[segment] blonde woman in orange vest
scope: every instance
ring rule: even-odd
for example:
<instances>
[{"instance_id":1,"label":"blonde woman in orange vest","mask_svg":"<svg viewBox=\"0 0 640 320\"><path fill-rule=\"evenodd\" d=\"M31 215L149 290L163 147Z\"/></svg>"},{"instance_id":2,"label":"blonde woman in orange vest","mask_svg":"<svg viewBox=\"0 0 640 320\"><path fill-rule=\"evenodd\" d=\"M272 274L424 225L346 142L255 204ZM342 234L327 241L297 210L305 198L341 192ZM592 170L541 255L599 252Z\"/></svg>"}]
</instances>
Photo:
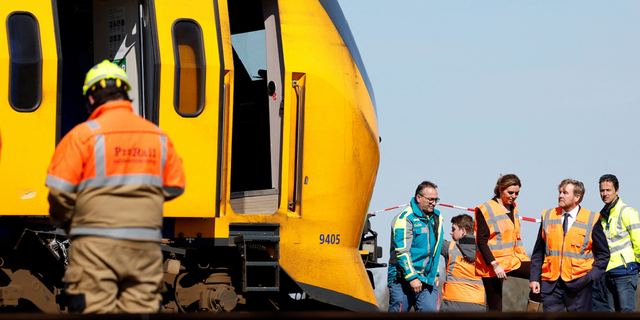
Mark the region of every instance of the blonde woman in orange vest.
<instances>
[{"instance_id":1,"label":"blonde woman in orange vest","mask_svg":"<svg viewBox=\"0 0 640 320\"><path fill-rule=\"evenodd\" d=\"M542 293L543 310L547 312L574 311L584 312L593 310L593 284L600 280L609 262L610 255L609 246L600 221L600 214L585 209L580 206L585 191L583 183L575 180L564 179L559 186L558 207L543 211L541 225L532 255L530 283L530 287L533 292Z\"/></svg>"},{"instance_id":2,"label":"blonde woman in orange vest","mask_svg":"<svg viewBox=\"0 0 640 320\"><path fill-rule=\"evenodd\" d=\"M476 221L475 226L477 250L475 260L476 274L481 276L485 288L487 303L487 310L492 311L502 311L502 291L503 281L510 276L526 279L530 277L530 259L525 253L520 234L520 224L516 202L521 186L520 179L514 174L508 174L499 178L494 189L494 197L489 201L478 206L475 210ZM527 311L538 311L540 304L540 294L535 294L531 291Z\"/></svg>"},{"instance_id":3,"label":"blonde woman in orange vest","mask_svg":"<svg viewBox=\"0 0 640 320\"><path fill-rule=\"evenodd\" d=\"M470 215L462 214L451 218L452 228L450 234L454 241L451 242L444 240L441 253L445 259L446 271L446 280L443 287L442 305L439 312L482 312L486 311L485 302L485 292L481 277L476 275L474 266L475 254L474 220Z\"/></svg>"}]
</instances>

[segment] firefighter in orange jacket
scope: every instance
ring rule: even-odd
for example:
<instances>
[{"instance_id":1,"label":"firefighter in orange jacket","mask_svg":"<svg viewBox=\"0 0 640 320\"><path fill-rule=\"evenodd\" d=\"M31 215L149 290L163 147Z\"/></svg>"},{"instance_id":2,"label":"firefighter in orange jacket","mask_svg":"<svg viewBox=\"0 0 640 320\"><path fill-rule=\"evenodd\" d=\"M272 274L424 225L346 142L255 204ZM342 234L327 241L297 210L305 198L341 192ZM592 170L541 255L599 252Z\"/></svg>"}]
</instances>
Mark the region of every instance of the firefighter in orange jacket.
<instances>
[{"instance_id":1,"label":"firefighter in orange jacket","mask_svg":"<svg viewBox=\"0 0 640 320\"><path fill-rule=\"evenodd\" d=\"M184 193L185 181L182 163L169 138L161 129L134 113L127 92L131 87L125 72L116 65L106 60L91 69L87 74L83 89L91 114L87 122L81 123L69 132L58 145L49 168L46 184L49 188L50 218L54 225L65 230L72 240L69 255L69 266L62 280L66 283L70 311L86 313L146 313L159 312L161 305L160 287L163 275L160 243L162 239L163 203Z\"/></svg>"},{"instance_id":2,"label":"firefighter in orange jacket","mask_svg":"<svg viewBox=\"0 0 640 320\"><path fill-rule=\"evenodd\" d=\"M475 257L474 221L472 217L466 214L462 214L451 218L452 228L450 233L454 241L451 242L444 240L441 253L445 259L446 269L446 280L443 286L443 291L441 312L482 312L486 311L485 302L485 291L481 277L475 274L475 267L474 263Z\"/></svg>"},{"instance_id":3,"label":"firefighter in orange jacket","mask_svg":"<svg viewBox=\"0 0 640 320\"><path fill-rule=\"evenodd\" d=\"M531 264L530 287L533 292L541 292L542 296L543 310L547 312L559 312L566 308L567 311L592 311L593 307L592 290L593 283L600 280L609 261L610 254L607 240L600 222L600 214L581 208L580 203L584 196L584 186L581 182L565 178L558 187L559 193L558 199L559 207L543 211L541 225L531 258Z\"/></svg>"}]
</instances>

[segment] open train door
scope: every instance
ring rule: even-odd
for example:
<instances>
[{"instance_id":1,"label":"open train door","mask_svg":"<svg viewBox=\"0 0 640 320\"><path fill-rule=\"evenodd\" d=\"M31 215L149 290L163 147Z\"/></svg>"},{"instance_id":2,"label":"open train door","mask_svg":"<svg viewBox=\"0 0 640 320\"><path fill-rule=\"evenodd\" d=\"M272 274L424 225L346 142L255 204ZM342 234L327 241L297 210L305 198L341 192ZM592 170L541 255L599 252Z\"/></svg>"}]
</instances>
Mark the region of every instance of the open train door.
<instances>
[{"instance_id":1,"label":"open train door","mask_svg":"<svg viewBox=\"0 0 640 320\"><path fill-rule=\"evenodd\" d=\"M1 215L48 215L47 192L45 185L47 167L55 150L59 78L59 43L57 36L55 1L47 0L31 0L29 1L4 1L0 8L0 15L3 22L0 33L0 101L0 129L2 133L2 158L0 164L0 202L2 206Z\"/></svg>"},{"instance_id":2,"label":"open train door","mask_svg":"<svg viewBox=\"0 0 640 320\"><path fill-rule=\"evenodd\" d=\"M219 209L220 199L220 182L222 137L223 133L222 116L224 101L223 63L222 46L216 0L192 0L158 1L150 0L150 17L155 43L154 65L157 82L156 99L153 103L159 108L158 117L159 126L169 135L183 161L186 175L187 187L184 195L165 204L164 217L215 217Z\"/></svg>"}]
</instances>

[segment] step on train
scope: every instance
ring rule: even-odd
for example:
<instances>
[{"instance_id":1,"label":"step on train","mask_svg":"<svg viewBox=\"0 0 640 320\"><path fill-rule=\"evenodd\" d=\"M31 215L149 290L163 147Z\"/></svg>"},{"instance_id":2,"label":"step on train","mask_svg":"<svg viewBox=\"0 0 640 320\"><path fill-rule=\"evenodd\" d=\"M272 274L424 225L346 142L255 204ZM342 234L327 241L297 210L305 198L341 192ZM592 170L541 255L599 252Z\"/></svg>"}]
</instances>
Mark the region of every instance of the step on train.
<instances>
[{"instance_id":1,"label":"step on train","mask_svg":"<svg viewBox=\"0 0 640 320\"><path fill-rule=\"evenodd\" d=\"M359 311L378 311L370 274L365 267L379 267L380 247L366 215L379 165L379 136L373 91L354 40L337 0L33 0L1 2L0 15L5 21L0 32L0 97L0 128L3 138L0 179L0 310L38 310L50 313L66 313L67 309L62 281L70 239L49 224L46 173L56 145L67 132L88 118L81 89L86 71L105 58L118 64L129 74L134 112L158 125L170 136L183 161L187 182L186 194L165 204L163 239L164 265L163 312L341 309Z\"/></svg>"}]
</instances>

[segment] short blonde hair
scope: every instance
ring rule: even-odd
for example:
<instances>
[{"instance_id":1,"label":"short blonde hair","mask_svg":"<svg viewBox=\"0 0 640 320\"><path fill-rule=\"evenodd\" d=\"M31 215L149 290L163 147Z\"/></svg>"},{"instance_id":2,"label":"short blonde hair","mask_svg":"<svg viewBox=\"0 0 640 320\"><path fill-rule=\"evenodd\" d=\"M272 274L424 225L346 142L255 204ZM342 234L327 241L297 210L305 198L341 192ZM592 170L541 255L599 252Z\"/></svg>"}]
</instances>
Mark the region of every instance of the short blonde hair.
<instances>
[{"instance_id":1,"label":"short blonde hair","mask_svg":"<svg viewBox=\"0 0 640 320\"><path fill-rule=\"evenodd\" d=\"M573 194L579 196L580 196L580 198L578 202L579 203L583 200L585 192L584 184L581 182L576 180L570 179L564 179L560 184L558 187L559 191L566 187L566 186L570 184L573 185Z\"/></svg>"}]
</instances>

